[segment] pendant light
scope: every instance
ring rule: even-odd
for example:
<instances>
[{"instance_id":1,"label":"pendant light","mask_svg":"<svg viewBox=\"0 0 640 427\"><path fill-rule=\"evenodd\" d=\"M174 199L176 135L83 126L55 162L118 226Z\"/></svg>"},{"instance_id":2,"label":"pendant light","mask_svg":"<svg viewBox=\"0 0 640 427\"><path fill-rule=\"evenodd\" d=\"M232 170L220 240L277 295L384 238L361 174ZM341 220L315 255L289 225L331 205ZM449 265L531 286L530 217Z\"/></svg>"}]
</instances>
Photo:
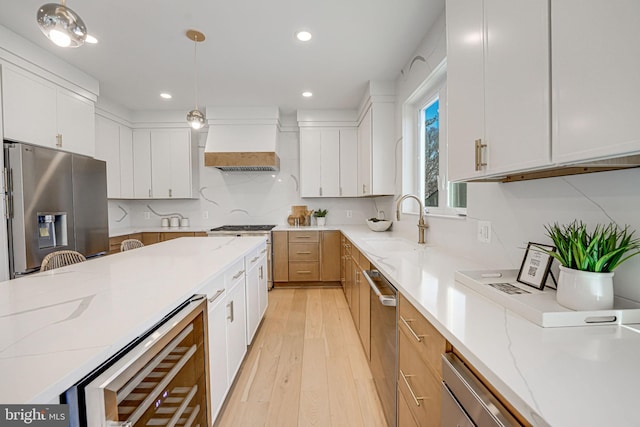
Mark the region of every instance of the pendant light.
<instances>
[{"instance_id":1,"label":"pendant light","mask_svg":"<svg viewBox=\"0 0 640 427\"><path fill-rule=\"evenodd\" d=\"M37 22L42 32L52 41L57 45L63 47L70 47L74 48L83 45L87 36L87 30L85 25L79 15L65 5L65 0L61 0L61 4L51 3L45 4L38 9L37 16Z\"/></svg>"},{"instance_id":2,"label":"pendant light","mask_svg":"<svg viewBox=\"0 0 640 427\"><path fill-rule=\"evenodd\" d=\"M187 121L193 129L199 129L203 127L206 120L204 115L198 108L198 98L197 75L197 43L204 41L205 37L203 33L195 30L189 30L186 34L188 38L194 42L194 78L195 100L195 109L190 111L187 115Z\"/></svg>"}]
</instances>

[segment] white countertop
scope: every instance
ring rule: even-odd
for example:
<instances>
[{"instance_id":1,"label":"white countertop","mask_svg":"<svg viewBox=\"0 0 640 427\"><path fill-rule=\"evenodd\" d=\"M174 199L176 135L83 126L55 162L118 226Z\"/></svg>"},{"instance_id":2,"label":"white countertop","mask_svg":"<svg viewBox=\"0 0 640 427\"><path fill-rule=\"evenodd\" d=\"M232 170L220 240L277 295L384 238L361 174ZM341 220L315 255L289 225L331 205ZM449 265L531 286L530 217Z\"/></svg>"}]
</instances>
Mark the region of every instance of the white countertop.
<instances>
[{"instance_id":1,"label":"white countertop","mask_svg":"<svg viewBox=\"0 0 640 427\"><path fill-rule=\"evenodd\" d=\"M264 237L213 237L209 238L180 238L9 281L0 283L0 403L56 403L60 394L116 352L152 326L182 302L197 292L210 279L222 272L238 259L265 241Z\"/></svg>"},{"instance_id":2,"label":"white countertop","mask_svg":"<svg viewBox=\"0 0 640 427\"><path fill-rule=\"evenodd\" d=\"M109 237L116 237L131 234L150 232L207 232L210 228L200 226L178 227L169 227L153 226L151 227L132 227L112 229L109 230Z\"/></svg>"},{"instance_id":3,"label":"white countertop","mask_svg":"<svg viewBox=\"0 0 640 427\"><path fill-rule=\"evenodd\" d=\"M340 229L372 261L375 266L495 387L518 411L535 425L596 427L609 426L639 426L640 420L637 414L638 396L637 386L640 382L640 326L596 326L561 328L542 328L493 302L454 280L455 270L477 270L490 269L495 266L480 265L472 260L461 258L435 247L421 247L391 232L372 233L365 227L344 226Z\"/></svg>"}]
</instances>

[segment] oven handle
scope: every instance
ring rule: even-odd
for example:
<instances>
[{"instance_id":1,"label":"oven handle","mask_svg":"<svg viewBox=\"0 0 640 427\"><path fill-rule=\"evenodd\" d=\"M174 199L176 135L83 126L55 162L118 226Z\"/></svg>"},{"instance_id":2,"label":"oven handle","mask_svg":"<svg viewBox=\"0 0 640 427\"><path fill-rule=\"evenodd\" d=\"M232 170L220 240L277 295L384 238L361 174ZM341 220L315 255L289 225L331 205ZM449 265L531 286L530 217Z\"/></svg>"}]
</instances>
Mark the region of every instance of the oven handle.
<instances>
[{"instance_id":1,"label":"oven handle","mask_svg":"<svg viewBox=\"0 0 640 427\"><path fill-rule=\"evenodd\" d=\"M381 304L385 306L395 307L397 305L397 301L395 296L383 295L374 281L376 279L387 281L377 270L362 270L363 275L378 298Z\"/></svg>"}]
</instances>

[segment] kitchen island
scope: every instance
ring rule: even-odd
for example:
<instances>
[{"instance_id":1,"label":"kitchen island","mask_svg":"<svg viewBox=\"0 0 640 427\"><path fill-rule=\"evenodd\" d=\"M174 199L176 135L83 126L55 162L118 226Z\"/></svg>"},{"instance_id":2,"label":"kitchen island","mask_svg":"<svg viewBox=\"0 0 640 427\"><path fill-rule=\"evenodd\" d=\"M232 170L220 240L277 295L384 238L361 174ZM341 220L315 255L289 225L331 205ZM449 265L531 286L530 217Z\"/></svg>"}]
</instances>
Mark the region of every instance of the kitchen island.
<instances>
[{"instance_id":1,"label":"kitchen island","mask_svg":"<svg viewBox=\"0 0 640 427\"><path fill-rule=\"evenodd\" d=\"M342 226L341 231L372 263L467 360L534 426L638 426L636 385L640 382L638 359L640 352L640 325L607 325L554 328L542 328L483 296L466 286L455 281L456 270L489 270L500 266L483 265L449 252L443 248L417 244L394 232L373 233L363 226Z\"/></svg>"},{"instance_id":2,"label":"kitchen island","mask_svg":"<svg viewBox=\"0 0 640 427\"><path fill-rule=\"evenodd\" d=\"M21 278L0 283L0 402L4 404L17 403L57 403L60 394L130 342L159 321L181 303L200 290L204 284L222 273L230 266L266 241L263 237L215 237L209 238L181 238Z\"/></svg>"}]
</instances>

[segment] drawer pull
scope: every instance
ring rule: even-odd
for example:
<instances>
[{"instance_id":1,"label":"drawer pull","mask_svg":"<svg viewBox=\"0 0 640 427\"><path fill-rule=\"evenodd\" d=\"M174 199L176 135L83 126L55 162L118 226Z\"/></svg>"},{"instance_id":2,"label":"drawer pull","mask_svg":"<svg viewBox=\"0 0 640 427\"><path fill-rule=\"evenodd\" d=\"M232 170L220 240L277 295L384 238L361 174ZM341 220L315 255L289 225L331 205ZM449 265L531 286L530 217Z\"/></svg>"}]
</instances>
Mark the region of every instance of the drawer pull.
<instances>
[{"instance_id":1,"label":"drawer pull","mask_svg":"<svg viewBox=\"0 0 640 427\"><path fill-rule=\"evenodd\" d=\"M297 271L298 274L311 274L311 271L307 270L303 270L305 271Z\"/></svg>"},{"instance_id":2,"label":"drawer pull","mask_svg":"<svg viewBox=\"0 0 640 427\"><path fill-rule=\"evenodd\" d=\"M259 258L259 256L257 256L253 258L250 262L252 263L256 262Z\"/></svg>"},{"instance_id":3,"label":"drawer pull","mask_svg":"<svg viewBox=\"0 0 640 427\"><path fill-rule=\"evenodd\" d=\"M297 251L299 252L295 252L298 254L311 254L311 251Z\"/></svg>"},{"instance_id":4,"label":"drawer pull","mask_svg":"<svg viewBox=\"0 0 640 427\"><path fill-rule=\"evenodd\" d=\"M420 401L426 399L423 397L417 397L411 387L407 379L408 378L414 377L414 375L405 375L401 369L400 373L412 397L416 405L416 406L420 406Z\"/></svg>"},{"instance_id":5,"label":"drawer pull","mask_svg":"<svg viewBox=\"0 0 640 427\"><path fill-rule=\"evenodd\" d=\"M237 279L244 274L245 270L240 270L237 274L232 277L233 280Z\"/></svg>"},{"instance_id":6,"label":"drawer pull","mask_svg":"<svg viewBox=\"0 0 640 427\"><path fill-rule=\"evenodd\" d=\"M414 319L412 319L406 320L403 316L399 316L401 320L411 333L417 342L422 342L422 338L426 335L418 335L412 328L409 323L414 321Z\"/></svg>"},{"instance_id":7,"label":"drawer pull","mask_svg":"<svg viewBox=\"0 0 640 427\"><path fill-rule=\"evenodd\" d=\"M307 239L311 238L311 236L307 236L303 235L301 236L295 236L295 239Z\"/></svg>"},{"instance_id":8,"label":"drawer pull","mask_svg":"<svg viewBox=\"0 0 640 427\"><path fill-rule=\"evenodd\" d=\"M209 303L213 303L218 297L224 293L225 289L218 289L214 295L210 298L208 299Z\"/></svg>"},{"instance_id":9,"label":"drawer pull","mask_svg":"<svg viewBox=\"0 0 640 427\"><path fill-rule=\"evenodd\" d=\"M267 252L267 249L265 248L263 249L262 249L261 253L263 254Z\"/></svg>"}]
</instances>

